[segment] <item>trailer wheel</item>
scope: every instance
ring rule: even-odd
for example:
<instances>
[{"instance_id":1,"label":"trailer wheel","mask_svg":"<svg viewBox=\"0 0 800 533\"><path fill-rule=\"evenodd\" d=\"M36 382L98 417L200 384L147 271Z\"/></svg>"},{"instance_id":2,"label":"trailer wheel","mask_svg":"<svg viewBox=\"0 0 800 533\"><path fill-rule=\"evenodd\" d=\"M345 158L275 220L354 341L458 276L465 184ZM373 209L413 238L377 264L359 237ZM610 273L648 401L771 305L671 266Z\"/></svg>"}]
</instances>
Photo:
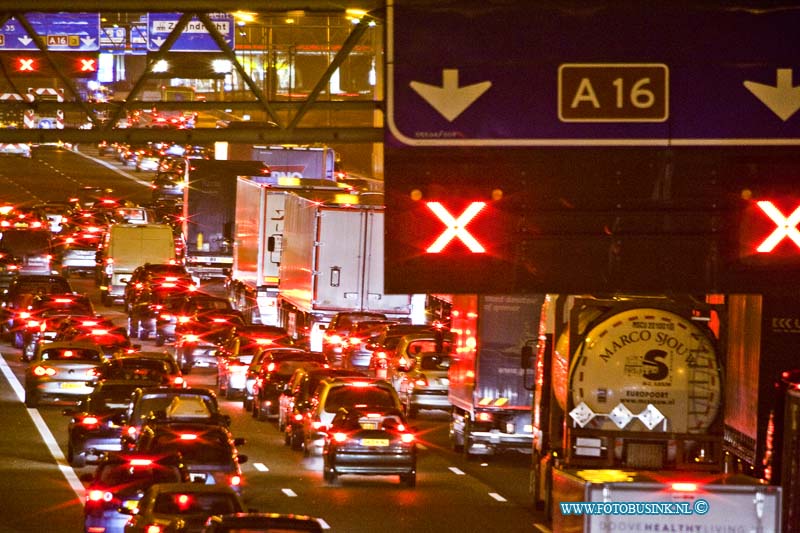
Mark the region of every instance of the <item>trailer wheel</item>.
<instances>
[{"instance_id":1,"label":"trailer wheel","mask_svg":"<svg viewBox=\"0 0 800 533\"><path fill-rule=\"evenodd\" d=\"M456 452L461 452L463 440L460 443L456 435L455 428L454 419L456 415L455 408L451 413L451 417L449 429L449 437L451 449Z\"/></svg>"}]
</instances>

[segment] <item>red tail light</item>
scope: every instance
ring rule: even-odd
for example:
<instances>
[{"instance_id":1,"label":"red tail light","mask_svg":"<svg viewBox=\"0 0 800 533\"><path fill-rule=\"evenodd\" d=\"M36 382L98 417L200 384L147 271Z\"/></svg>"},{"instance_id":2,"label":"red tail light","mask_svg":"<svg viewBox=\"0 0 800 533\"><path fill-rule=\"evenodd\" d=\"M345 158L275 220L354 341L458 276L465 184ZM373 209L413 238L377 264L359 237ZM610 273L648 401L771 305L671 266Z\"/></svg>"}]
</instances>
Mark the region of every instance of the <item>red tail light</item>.
<instances>
[{"instance_id":1,"label":"red tail light","mask_svg":"<svg viewBox=\"0 0 800 533\"><path fill-rule=\"evenodd\" d=\"M87 426L94 426L98 424L99 420L97 417L93 416L87 416L83 418L82 418L80 422L82 425Z\"/></svg>"},{"instance_id":2,"label":"red tail light","mask_svg":"<svg viewBox=\"0 0 800 533\"><path fill-rule=\"evenodd\" d=\"M113 495L111 492L99 490L95 489L88 492L87 496L87 500L91 502L97 502L104 501L109 502L113 500Z\"/></svg>"},{"instance_id":3,"label":"red tail light","mask_svg":"<svg viewBox=\"0 0 800 533\"><path fill-rule=\"evenodd\" d=\"M241 476L235 475L230 477L230 485L233 487L240 486L242 481Z\"/></svg>"},{"instance_id":4,"label":"red tail light","mask_svg":"<svg viewBox=\"0 0 800 533\"><path fill-rule=\"evenodd\" d=\"M333 433L332 438L335 442L341 443L346 441L347 439L347 434L342 432L337 432Z\"/></svg>"},{"instance_id":5,"label":"red tail light","mask_svg":"<svg viewBox=\"0 0 800 533\"><path fill-rule=\"evenodd\" d=\"M267 367L267 371L269 372L273 372L275 370L276 366L274 362L270 362Z\"/></svg>"},{"instance_id":6,"label":"red tail light","mask_svg":"<svg viewBox=\"0 0 800 533\"><path fill-rule=\"evenodd\" d=\"M404 443L411 443L415 440L415 436L413 434L409 433L402 433L401 436L401 441Z\"/></svg>"},{"instance_id":7,"label":"red tail light","mask_svg":"<svg viewBox=\"0 0 800 533\"><path fill-rule=\"evenodd\" d=\"M178 376L173 379L173 385L179 386L183 386L185 383L184 377L183 379L182 376Z\"/></svg>"},{"instance_id":8,"label":"red tail light","mask_svg":"<svg viewBox=\"0 0 800 533\"><path fill-rule=\"evenodd\" d=\"M156 524L152 524L145 527L145 533L163 533L164 530L163 530L162 526Z\"/></svg>"},{"instance_id":9,"label":"red tail light","mask_svg":"<svg viewBox=\"0 0 800 533\"><path fill-rule=\"evenodd\" d=\"M136 466L149 466L152 464L152 460L148 459L143 459L135 458L130 460L130 465L135 467Z\"/></svg>"}]
</instances>

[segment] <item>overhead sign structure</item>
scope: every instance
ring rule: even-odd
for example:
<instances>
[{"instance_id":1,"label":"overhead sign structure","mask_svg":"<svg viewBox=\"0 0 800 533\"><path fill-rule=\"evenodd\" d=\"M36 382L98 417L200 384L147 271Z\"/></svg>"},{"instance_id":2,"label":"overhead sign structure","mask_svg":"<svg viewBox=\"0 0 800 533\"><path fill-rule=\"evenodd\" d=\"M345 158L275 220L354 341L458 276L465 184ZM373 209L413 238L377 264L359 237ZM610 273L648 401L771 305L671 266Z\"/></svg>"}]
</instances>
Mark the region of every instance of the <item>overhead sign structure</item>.
<instances>
[{"instance_id":1,"label":"overhead sign structure","mask_svg":"<svg viewBox=\"0 0 800 533\"><path fill-rule=\"evenodd\" d=\"M36 32L44 41L49 51L98 51L100 46L100 13L73 13L69 12L55 13L47 13L31 12L25 14L25 18ZM34 41L17 18L12 17L0 28L0 51L38 51L39 49Z\"/></svg>"},{"instance_id":2,"label":"overhead sign structure","mask_svg":"<svg viewBox=\"0 0 800 533\"><path fill-rule=\"evenodd\" d=\"M387 3L387 141L409 146L627 146L800 145L800 63L797 58L796 28L800 26L800 12L778 6L756 10L678 6L668 3L638 9L626 3L595 5L588 11L552 3L508 2L486 6L476 2L438 8L434 3L417 0L394 0Z\"/></svg>"},{"instance_id":3,"label":"overhead sign structure","mask_svg":"<svg viewBox=\"0 0 800 533\"><path fill-rule=\"evenodd\" d=\"M177 52L210 52L219 51L220 48L209 32L204 23L194 16L169 50ZM158 51L176 26L181 16L181 13L148 13L147 20L147 49L152 52ZM225 13L209 13L208 16L225 41L233 49L235 44L234 33L235 24L233 16Z\"/></svg>"}]
</instances>

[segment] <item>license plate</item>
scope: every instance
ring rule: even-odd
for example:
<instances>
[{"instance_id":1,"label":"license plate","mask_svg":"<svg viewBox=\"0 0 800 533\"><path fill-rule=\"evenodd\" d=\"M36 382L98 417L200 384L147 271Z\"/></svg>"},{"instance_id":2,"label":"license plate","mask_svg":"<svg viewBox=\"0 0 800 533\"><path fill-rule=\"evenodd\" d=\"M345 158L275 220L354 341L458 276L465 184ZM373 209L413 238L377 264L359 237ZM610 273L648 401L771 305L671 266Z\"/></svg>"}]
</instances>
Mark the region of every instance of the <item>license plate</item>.
<instances>
[{"instance_id":1,"label":"license plate","mask_svg":"<svg viewBox=\"0 0 800 533\"><path fill-rule=\"evenodd\" d=\"M361 422L360 425L362 429L369 430L373 430L378 429L378 423L376 422Z\"/></svg>"},{"instance_id":2,"label":"license plate","mask_svg":"<svg viewBox=\"0 0 800 533\"><path fill-rule=\"evenodd\" d=\"M389 439L371 439L367 438L360 441L363 446L367 446L382 447L389 446Z\"/></svg>"},{"instance_id":3,"label":"license plate","mask_svg":"<svg viewBox=\"0 0 800 533\"><path fill-rule=\"evenodd\" d=\"M61 383L60 384L60 388L65 389L77 389L86 387L84 382L63 382Z\"/></svg>"}]
</instances>

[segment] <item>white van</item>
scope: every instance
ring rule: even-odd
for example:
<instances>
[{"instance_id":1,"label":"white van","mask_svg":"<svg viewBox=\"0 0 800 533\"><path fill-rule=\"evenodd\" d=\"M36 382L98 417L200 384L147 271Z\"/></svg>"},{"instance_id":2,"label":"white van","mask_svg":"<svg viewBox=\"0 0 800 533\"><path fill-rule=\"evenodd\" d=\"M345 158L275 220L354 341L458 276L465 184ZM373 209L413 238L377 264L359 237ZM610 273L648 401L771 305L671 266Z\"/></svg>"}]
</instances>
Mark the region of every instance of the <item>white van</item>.
<instances>
[{"instance_id":1,"label":"white van","mask_svg":"<svg viewBox=\"0 0 800 533\"><path fill-rule=\"evenodd\" d=\"M140 224L121 223L111 225L99 253L98 283L103 304L110 306L117 300L123 299L125 286L136 268L146 263L157 263L161 264L175 262L176 258L175 242L172 227L164 224Z\"/></svg>"}]
</instances>

